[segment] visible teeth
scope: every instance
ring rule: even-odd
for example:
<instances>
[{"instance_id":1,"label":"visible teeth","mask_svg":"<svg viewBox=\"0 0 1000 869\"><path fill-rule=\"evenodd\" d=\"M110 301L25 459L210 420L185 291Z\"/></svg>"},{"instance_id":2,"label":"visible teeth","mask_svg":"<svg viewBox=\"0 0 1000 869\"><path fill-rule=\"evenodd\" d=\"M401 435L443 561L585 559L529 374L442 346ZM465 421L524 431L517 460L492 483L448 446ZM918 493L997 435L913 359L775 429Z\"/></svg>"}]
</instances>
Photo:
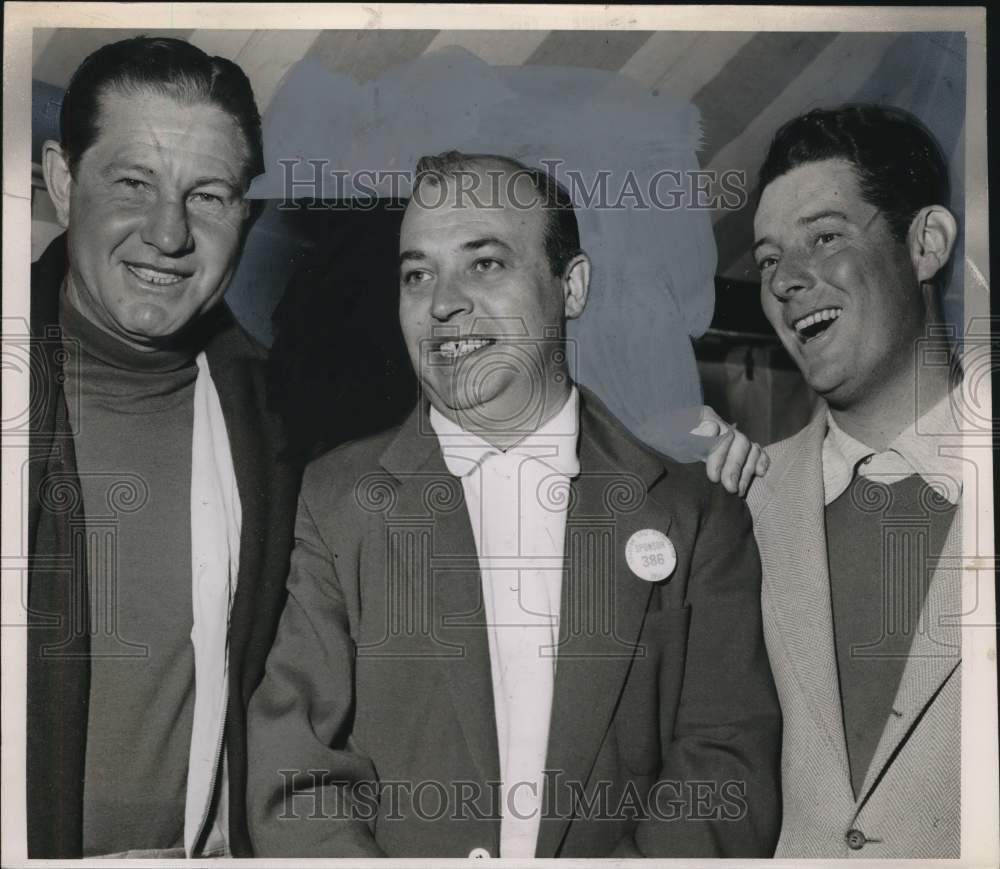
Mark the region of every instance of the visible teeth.
<instances>
[{"instance_id":1,"label":"visible teeth","mask_svg":"<svg viewBox=\"0 0 1000 869\"><path fill-rule=\"evenodd\" d=\"M443 356L454 359L464 356L493 343L491 339L464 339L456 341L450 341L444 342L439 346L439 351Z\"/></svg>"},{"instance_id":2,"label":"visible teeth","mask_svg":"<svg viewBox=\"0 0 1000 869\"><path fill-rule=\"evenodd\" d=\"M800 334L806 329L819 322L838 319L842 312L842 309L834 307L820 310L812 313L796 321L793 325L795 330Z\"/></svg>"},{"instance_id":3,"label":"visible teeth","mask_svg":"<svg viewBox=\"0 0 1000 869\"><path fill-rule=\"evenodd\" d=\"M164 286L178 283L184 279L183 276L173 273L168 273L132 265L126 266L130 271L141 279L151 284Z\"/></svg>"}]
</instances>

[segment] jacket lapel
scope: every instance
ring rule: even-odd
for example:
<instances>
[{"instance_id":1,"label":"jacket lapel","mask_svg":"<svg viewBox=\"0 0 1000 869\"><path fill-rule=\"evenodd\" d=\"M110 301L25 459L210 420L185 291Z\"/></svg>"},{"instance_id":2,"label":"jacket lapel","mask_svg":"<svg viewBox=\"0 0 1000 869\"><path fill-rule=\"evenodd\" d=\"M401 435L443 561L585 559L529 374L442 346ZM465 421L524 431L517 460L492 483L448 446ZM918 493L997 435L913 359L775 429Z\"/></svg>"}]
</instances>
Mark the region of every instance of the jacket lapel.
<instances>
[{"instance_id":1,"label":"jacket lapel","mask_svg":"<svg viewBox=\"0 0 1000 869\"><path fill-rule=\"evenodd\" d=\"M242 585L250 586L246 593L255 594L253 575L257 573L263 556L264 537L259 531L265 527L267 505L267 487L261 482L268 479L271 472L264 434L262 409L263 403L258 394L259 384L254 382L253 371L262 364L248 356L246 349L238 346L233 324L228 309L219 313L222 324L220 332L207 346L206 354L226 425L241 507L240 564L237 581L237 590Z\"/></svg>"},{"instance_id":2,"label":"jacket lapel","mask_svg":"<svg viewBox=\"0 0 1000 869\"><path fill-rule=\"evenodd\" d=\"M665 472L661 463L627 439L591 394L581 388L580 476L573 481L567 520L564 575L560 611L560 633L546 767L544 807L573 805L567 782L586 782L611 720L633 658L643 652L636 645L654 586L631 573L625 558L625 544L633 532L650 526L666 533L670 525L660 508L655 513L646 506L647 488ZM542 819L536 853L538 857L555 856L571 820L546 809Z\"/></svg>"},{"instance_id":3,"label":"jacket lapel","mask_svg":"<svg viewBox=\"0 0 1000 869\"><path fill-rule=\"evenodd\" d=\"M500 778L489 645L477 552L461 482L453 477L446 467L435 433L429 428L426 403L420 403L381 458L382 466L400 482L393 513L401 518L431 515L432 529L429 577L420 578L431 584L433 652L448 690L470 754L483 782L496 782Z\"/></svg>"},{"instance_id":4,"label":"jacket lapel","mask_svg":"<svg viewBox=\"0 0 1000 869\"><path fill-rule=\"evenodd\" d=\"M67 266L64 235L60 235L48 247L31 269L30 346L29 350L31 395L29 405L29 457L32 479L29 489L29 547L33 547L39 516L38 482L45 471L45 465L52 454L60 422L66 423L58 433L71 446L73 420L66 413L66 399L61 384L63 380L62 363L63 353L59 320L59 297Z\"/></svg>"},{"instance_id":5,"label":"jacket lapel","mask_svg":"<svg viewBox=\"0 0 1000 869\"><path fill-rule=\"evenodd\" d=\"M842 783L850 782L834 640L826 542L824 492L822 472L822 444L826 429L824 404L808 425L788 446L787 459L761 480L765 484L750 501L763 570L763 598L765 627L772 616L780 636L767 644L772 655L780 648L781 659L773 666L789 668L805 696L815 722L825 736Z\"/></svg>"},{"instance_id":6,"label":"jacket lapel","mask_svg":"<svg viewBox=\"0 0 1000 869\"><path fill-rule=\"evenodd\" d=\"M942 550L938 565L932 576L922 610L917 634L914 638L893 704L894 714L889 715L866 775L857 806L862 807L899 747L909 734L917 720L943 684L961 663L961 638L958 617L961 612L961 582L959 562L961 547L961 503L959 503Z\"/></svg>"}]
</instances>

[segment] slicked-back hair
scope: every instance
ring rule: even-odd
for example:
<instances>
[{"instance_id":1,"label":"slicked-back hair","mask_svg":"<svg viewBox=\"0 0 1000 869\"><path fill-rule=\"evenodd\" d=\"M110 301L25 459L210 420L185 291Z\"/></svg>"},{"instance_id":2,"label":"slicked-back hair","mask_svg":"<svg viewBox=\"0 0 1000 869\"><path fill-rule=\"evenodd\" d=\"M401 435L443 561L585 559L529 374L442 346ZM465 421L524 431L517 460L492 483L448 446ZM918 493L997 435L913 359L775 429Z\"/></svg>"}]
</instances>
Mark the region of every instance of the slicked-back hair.
<instances>
[{"instance_id":1,"label":"slicked-back hair","mask_svg":"<svg viewBox=\"0 0 1000 869\"><path fill-rule=\"evenodd\" d=\"M510 172L513 178L524 176L532 183L546 217L543 241L544 248L552 273L557 276L562 276L569 262L581 252L578 224L572 200L566 188L547 171L528 166L510 157L488 154L468 154L452 150L433 156L425 156L418 159L413 187L414 191L423 183L440 184L445 178L493 164Z\"/></svg>"},{"instance_id":2,"label":"slicked-back hair","mask_svg":"<svg viewBox=\"0 0 1000 869\"><path fill-rule=\"evenodd\" d=\"M74 73L63 99L60 116L60 136L71 174L75 177L79 161L98 138L102 99L112 93L127 95L151 93L167 96L187 105L206 104L214 105L232 117L243 135L248 152L243 178L245 186L264 169L261 121L249 80L238 65L222 57L212 57L189 43L179 39L138 36L103 46L87 57Z\"/></svg>"},{"instance_id":3,"label":"slicked-back hair","mask_svg":"<svg viewBox=\"0 0 1000 869\"><path fill-rule=\"evenodd\" d=\"M801 165L831 159L844 159L853 165L863 198L884 213L895 239L905 241L912 219L919 210L929 205L949 206L949 186L947 166L936 139L917 118L902 109L871 104L848 104L832 109L816 109L789 121L777 131L759 173L758 198L772 181Z\"/></svg>"}]
</instances>

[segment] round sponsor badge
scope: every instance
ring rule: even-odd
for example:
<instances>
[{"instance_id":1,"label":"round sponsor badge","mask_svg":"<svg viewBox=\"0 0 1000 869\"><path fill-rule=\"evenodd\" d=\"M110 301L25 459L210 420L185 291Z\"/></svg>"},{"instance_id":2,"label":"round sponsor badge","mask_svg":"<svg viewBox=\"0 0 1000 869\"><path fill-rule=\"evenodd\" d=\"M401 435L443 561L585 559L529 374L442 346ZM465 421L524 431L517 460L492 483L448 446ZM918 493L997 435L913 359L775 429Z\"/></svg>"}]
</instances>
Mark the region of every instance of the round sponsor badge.
<instances>
[{"instance_id":1,"label":"round sponsor badge","mask_svg":"<svg viewBox=\"0 0 1000 869\"><path fill-rule=\"evenodd\" d=\"M643 529L632 534L626 545L626 559L629 567L636 576L646 581L655 582L668 578L674 571L677 561L675 548L666 534L654 529Z\"/></svg>"}]
</instances>

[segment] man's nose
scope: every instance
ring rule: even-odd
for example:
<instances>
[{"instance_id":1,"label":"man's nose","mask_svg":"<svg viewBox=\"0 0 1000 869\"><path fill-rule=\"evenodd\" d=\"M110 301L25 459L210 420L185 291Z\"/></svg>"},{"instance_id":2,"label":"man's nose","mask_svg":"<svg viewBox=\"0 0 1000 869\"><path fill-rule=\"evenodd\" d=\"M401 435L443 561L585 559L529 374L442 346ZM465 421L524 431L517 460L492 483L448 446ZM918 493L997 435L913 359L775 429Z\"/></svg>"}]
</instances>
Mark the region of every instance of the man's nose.
<instances>
[{"instance_id":1,"label":"man's nose","mask_svg":"<svg viewBox=\"0 0 1000 869\"><path fill-rule=\"evenodd\" d=\"M787 298L800 291L811 288L816 281L810 266L810 260L806 252L786 251L776 266L770 282L770 289L778 298Z\"/></svg>"},{"instance_id":2,"label":"man's nose","mask_svg":"<svg viewBox=\"0 0 1000 869\"><path fill-rule=\"evenodd\" d=\"M433 291L431 314L438 322L446 322L459 314L472 312L472 304L468 294L465 290L462 280L456 276L440 276Z\"/></svg>"},{"instance_id":3,"label":"man's nose","mask_svg":"<svg viewBox=\"0 0 1000 869\"><path fill-rule=\"evenodd\" d=\"M167 256L180 256L190 251L193 242L185 202L172 199L159 199L150 210L142 227L142 239Z\"/></svg>"}]
</instances>

